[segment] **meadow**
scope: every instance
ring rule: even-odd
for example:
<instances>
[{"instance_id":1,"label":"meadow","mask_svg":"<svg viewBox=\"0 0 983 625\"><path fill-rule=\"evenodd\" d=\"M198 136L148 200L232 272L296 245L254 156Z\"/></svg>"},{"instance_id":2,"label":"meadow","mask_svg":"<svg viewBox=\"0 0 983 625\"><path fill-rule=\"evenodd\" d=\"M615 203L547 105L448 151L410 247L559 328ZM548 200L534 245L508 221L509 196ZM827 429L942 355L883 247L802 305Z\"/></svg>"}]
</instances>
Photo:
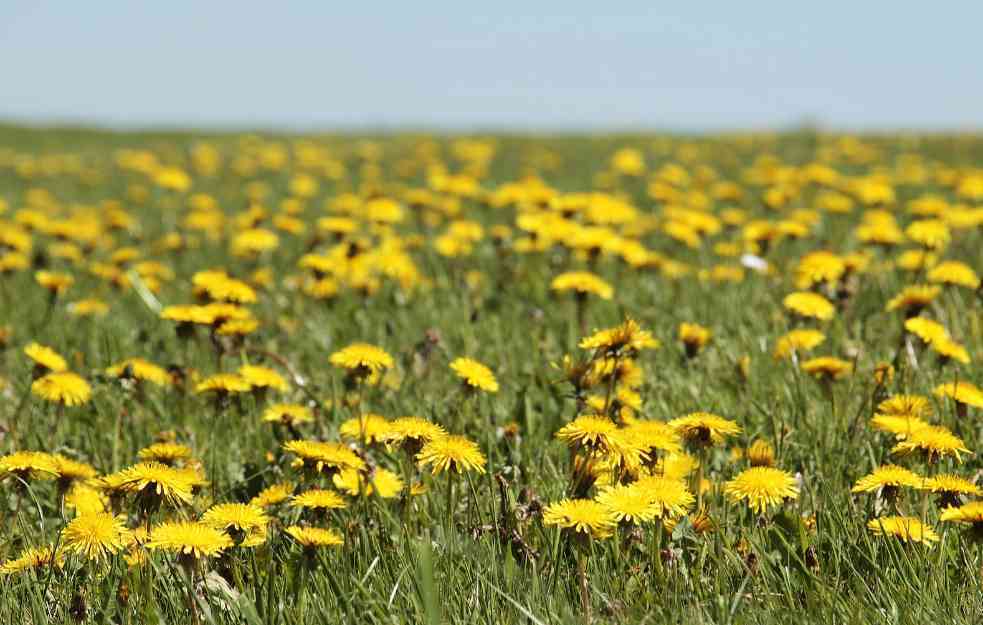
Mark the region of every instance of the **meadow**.
<instances>
[{"instance_id":1,"label":"meadow","mask_svg":"<svg viewBox=\"0 0 983 625\"><path fill-rule=\"evenodd\" d=\"M978 623L983 615L982 389L983 137L976 135L839 135L806 131L782 134L557 136L301 135L111 132L2 126L0 141L0 622L149 624L438 623Z\"/></svg>"}]
</instances>

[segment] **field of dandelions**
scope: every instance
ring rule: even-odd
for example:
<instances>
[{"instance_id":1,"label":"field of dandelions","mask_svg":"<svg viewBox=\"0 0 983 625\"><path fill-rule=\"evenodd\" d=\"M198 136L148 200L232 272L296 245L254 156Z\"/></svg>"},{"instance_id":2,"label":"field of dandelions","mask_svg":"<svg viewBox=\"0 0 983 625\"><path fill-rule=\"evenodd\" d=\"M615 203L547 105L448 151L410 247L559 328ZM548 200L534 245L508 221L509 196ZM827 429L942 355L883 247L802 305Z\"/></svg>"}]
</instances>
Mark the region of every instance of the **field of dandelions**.
<instances>
[{"instance_id":1,"label":"field of dandelions","mask_svg":"<svg viewBox=\"0 0 983 625\"><path fill-rule=\"evenodd\" d=\"M542 137L154 135L2 127L0 142L0 622L149 624L438 623L978 623L983 615L982 390L983 138L976 136L759 135Z\"/></svg>"}]
</instances>

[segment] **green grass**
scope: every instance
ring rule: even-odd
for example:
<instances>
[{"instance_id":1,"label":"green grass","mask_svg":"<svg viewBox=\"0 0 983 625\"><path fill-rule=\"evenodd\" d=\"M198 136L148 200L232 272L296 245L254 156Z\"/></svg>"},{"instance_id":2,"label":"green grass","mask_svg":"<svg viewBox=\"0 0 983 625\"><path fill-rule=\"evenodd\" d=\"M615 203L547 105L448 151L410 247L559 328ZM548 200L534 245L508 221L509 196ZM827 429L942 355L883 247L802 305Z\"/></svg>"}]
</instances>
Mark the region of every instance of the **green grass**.
<instances>
[{"instance_id":1,"label":"green grass","mask_svg":"<svg viewBox=\"0 0 983 625\"><path fill-rule=\"evenodd\" d=\"M389 417L425 416L477 441L488 458L488 473L458 480L453 527L446 525L446 476L422 476L431 493L404 503L368 497L331 516L326 524L342 532L346 545L305 564L300 552L277 527L298 521L297 512L281 511L266 545L213 564L194 594L203 623L583 623L575 550L563 534L542 524L537 507L569 495L571 457L553 433L574 417L577 405L551 363L578 352L574 302L548 291L553 275L586 264L560 245L545 253L500 255L487 238L469 256L448 260L433 251L429 240L443 228L396 227L401 235L424 234L424 245L410 254L431 285L406 293L388 280L370 297L344 290L329 303L307 298L289 283L310 236L280 233L281 247L257 260L245 260L228 254L229 229L185 252L154 252L153 243L180 222L188 200L113 164L119 148L151 149L164 162L186 167L196 134L132 134L11 128L0 129L0 196L9 206L0 219L9 220L30 201L30 189L47 189L57 199L56 220L75 208L120 199L136 226L111 233L112 244L89 251L78 266L41 253L32 260L75 275L75 286L51 305L29 269L0 275L0 323L13 332L0 356L0 371L7 382L0 405L3 454L26 449L56 452L88 462L104 474L127 467L160 432L172 431L201 458L210 484L181 515L193 516L215 502L246 501L266 485L294 477L273 430L258 419L264 403L250 396L224 406L179 388L132 390L102 374L103 368L134 355L205 375L257 361L289 374L269 352L286 361L305 381L278 399L321 402L316 424L302 429L305 436L334 440L344 418L342 374L328 363L330 353L356 340L384 347L397 361L392 387L370 388L363 397L363 409ZM809 238L779 242L766 252L777 273L722 285L689 277L673 282L654 270L634 270L615 257L602 256L593 269L615 287L614 300L589 302L589 327L611 327L629 314L660 338L662 349L642 353L644 416L664 420L702 409L740 422L744 432L711 453L705 475L717 487L745 467L728 454L760 437L776 446L777 466L802 476L801 497L759 521L714 490L706 496L718 531L700 536L683 520L662 543L670 562L656 567L654 530L592 543L588 560L588 596L596 623L977 623L983 607L980 552L955 525L940 523L933 503L928 518L943 539L934 546L910 545L870 534L871 497L850 495L853 482L887 460L892 441L866 426L875 404L873 366L895 360L902 330L900 314L884 312L884 303L916 276L879 265L899 252L873 249L875 269L859 277L854 295L824 328L828 340L815 352L854 360L857 373L835 383L832 398L792 364L771 358L775 339L794 326L782 309L796 259L814 248L848 252L863 247L852 234L863 209L848 215L825 214ZM590 191L614 150L628 145L644 150L650 173L672 161L693 173L702 164L746 189L739 207L760 218L781 219L760 201L764 190L741 176L757 157L769 153L796 167L810 163L838 140L823 135L791 134L742 140L716 137L502 137L481 186L490 190L536 169L560 193ZM102 568L70 557L61 571L49 568L0 578L0 623L72 622L73 609L84 603L87 623L189 623L186 579L173 559L157 553L142 567L128 569L121 556ZM204 331L186 342L135 289L117 289L85 270L89 262L105 260L113 249L131 245L172 268L176 276L154 296L164 305L192 303L191 273L219 266L242 278L265 266L277 277L251 308L262 325L243 347L218 354ZM935 385L958 378L979 384L983 321L978 293L950 287L925 313L943 323L974 357L973 364L940 366L926 350L913 367L903 353L887 392L930 394ZM366 178L356 151L361 137L313 137L348 169L341 180L324 179L301 217L312 228L326 199L344 192L426 187L423 168L402 171L400 163L418 159L421 136L374 137L383 148L381 184ZM53 482L31 480L25 490L12 477L0 483L0 562L28 547L55 543L65 518ZM894 164L906 152L959 171L983 167L983 140L977 137L883 137L861 139L878 150L875 160L862 164L838 157L831 165L853 177ZM91 403L62 411L28 395L32 369L21 348L33 339L57 349L94 387ZM211 194L229 217L246 210L245 182L260 179L271 189L263 204L274 215L297 164L278 171L261 168L244 178L225 166L216 177L195 175L192 192ZM693 251L654 230L640 238L651 249L700 269L737 260L715 256L711 244L737 237L726 229ZM498 394L467 398L447 365L464 354L491 366L502 386ZM934 399L934 421L952 427L973 451L980 450L979 410L960 420L950 405ZM943 256L981 269L981 228L959 230ZM913 218L903 210L909 199L932 193L956 202L953 189L929 180L897 186L897 217L903 228ZM715 332L709 347L687 361L675 335L681 321L699 322ZM460 216L487 224L514 224L516 211L462 198ZM950 470L972 479L983 466L974 454L959 464L899 460L918 472ZM647 196L645 182L623 177L616 184L643 212L659 215L661 205ZM97 296L112 306L107 317L79 319L69 315L67 302ZM246 149L237 136L212 135L227 164ZM397 471L412 470L397 453L372 448L371 461ZM451 136L429 139L453 172L463 166L450 155ZM786 210L813 207L819 188L807 184ZM419 348L430 328L441 340L423 368ZM908 492L899 507L918 516L923 495ZM545 148L560 159L555 169L531 165ZM743 354L751 357L749 379L738 378L734 365ZM143 205L126 198L133 183L150 191ZM35 253L46 250L54 237L39 231L33 235ZM304 137L265 137L262 141L292 147ZM476 289L463 285L469 270L484 274ZM806 532L800 517L815 514L816 532ZM518 438L503 437L501 427L517 423ZM692 161L680 160L684 145L699 150ZM507 501L501 502L498 475L506 485ZM714 212L738 204L713 202Z\"/></svg>"}]
</instances>

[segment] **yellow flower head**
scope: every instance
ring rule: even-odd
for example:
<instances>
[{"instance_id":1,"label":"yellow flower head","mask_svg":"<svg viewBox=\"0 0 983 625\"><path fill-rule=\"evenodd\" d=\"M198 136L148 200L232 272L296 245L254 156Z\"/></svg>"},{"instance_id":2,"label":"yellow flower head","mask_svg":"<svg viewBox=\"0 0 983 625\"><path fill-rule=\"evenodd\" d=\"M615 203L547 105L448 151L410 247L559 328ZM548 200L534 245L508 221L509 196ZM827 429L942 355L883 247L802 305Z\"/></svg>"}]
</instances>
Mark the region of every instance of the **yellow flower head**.
<instances>
[{"instance_id":1,"label":"yellow flower head","mask_svg":"<svg viewBox=\"0 0 983 625\"><path fill-rule=\"evenodd\" d=\"M810 359L802 363L801 367L803 371L819 379L835 380L850 374L853 370L853 363L834 357L819 357Z\"/></svg>"},{"instance_id":2,"label":"yellow flower head","mask_svg":"<svg viewBox=\"0 0 983 625\"><path fill-rule=\"evenodd\" d=\"M917 517L889 516L872 519L867 524L868 529L876 535L895 537L905 542L918 543L933 543L939 541L939 536L933 531L931 527L924 524Z\"/></svg>"},{"instance_id":3,"label":"yellow flower head","mask_svg":"<svg viewBox=\"0 0 983 625\"><path fill-rule=\"evenodd\" d=\"M343 421L338 431L342 437L359 441L365 444L377 443L385 441L391 430L390 422L382 416L369 413Z\"/></svg>"},{"instance_id":4,"label":"yellow flower head","mask_svg":"<svg viewBox=\"0 0 983 625\"><path fill-rule=\"evenodd\" d=\"M908 314L913 315L920 311L933 301L939 294L941 290L940 286L920 285L915 285L906 287L886 304L886 310L890 312L896 310L905 310Z\"/></svg>"},{"instance_id":5,"label":"yellow flower head","mask_svg":"<svg viewBox=\"0 0 983 625\"><path fill-rule=\"evenodd\" d=\"M925 479L902 467L895 465L882 465L866 476L859 479L851 489L851 493L872 492L879 491L883 489L890 489L895 490L902 487L919 488L923 486Z\"/></svg>"},{"instance_id":6,"label":"yellow flower head","mask_svg":"<svg viewBox=\"0 0 983 625\"><path fill-rule=\"evenodd\" d=\"M571 271L556 276L551 283L551 290L558 292L574 292L581 295L594 295L605 300L611 300L615 291L611 285L593 273L585 271Z\"/></svg>"},{"instance_id":7,"label":"yellow flower head","mask_svg":"<svg viewBox=\"0 0 983 625\"><path fill-rule=\"evenodd\" d=\"M314 419L310 409L305 406L297 404L272 404L264 412L262 416L262 421L270 423L281 423L285 425L295 425L303 423L312 423Z\"/></svg>"},{"instance_id":8,"label":"yellow flower head","mask_svg":"<svg viewBox=\"0 0 983 625\"><path fill-rule=\"evenodd\" d=\"M370 373L375 373L394 367L394 362L391 356L379 347L364 343L355 343L343 349L335 352L330 357L330 362L337 367L353 372Z\"/></svg>"},{"instance_id":9,"label":"yellow flower head","mask_svg":"<svg viewBox=\"0 0 983 625\"><path fill-rule=\"evenodd\" d=\"M284 378L275 371L269 368L256 365L243 365L238 371L238 375L248 383L252 388L270 388L274 390L284 392L289 390L289 386Z\"/></svg>"},{"instance_id":10,"label":"yellow flower head","mask_svg":"<svg viewBox=\"0 0 983 625\"><path fill-rule=\"evenodd\" d=\"M447 471L453 471L460 473L467 471L485 472L486 459L477 444L464 436L454 435L449 435L432 440L425 444L417 456L418 465L422 468L429 465L434 475Z\"/></svg>"},{"instance_id":11,"label":"yellow flower head","mask_svg":"<svg viewBox=\"0 0 983 625\"><path fill-rule=\"evenodd\" d=\"M943 511L940 516L940 520L946 522L956 522L976 525L983 524L983 501L973 501L958 507L950 507Z\"/></svg>"},{"instance_id":12,"label":"yellow flower head","mask_svg":"<svg viewBox=\"0 0 983 625\"><path fill-rule=\"evenodd\" d=\"M957 461L961 461L961 453L972 454L963 441L952 433L949 429L942 426L927 426L915 430L909 434L891 450L892 454L905 455L921 451L932 463L945 456L953 456Z\"/></svg>"},{"instance_id":13,"label":"yellow flower head","mask_svg":"<svg viewBox=\"0 0 983 625\"><path fill-rule=\"evenodd\" d=\"M493 373L488 367L477 361L469 358L459 357L451 362L450 367L464 383L468 387L474 389L482 390L489 393L496 393L499 389L499 385Z\"/></svg>"},{"instance_id":14,"label":"yellow flower head","mask_svg":"<svg viewBox=\"0 0 983 625\"><path fill-rule=\"evenodd\" d=\"M630 357L644 349L654 349L659 347L659 343L648 330L643 330L634 319L628 318L618 326L597 331L592 335L581 340L579 345L581 349L599 350L609 355L626 355Z\"/></svg>"},{"instance_id":15,"label":"yellow flower head","mask_svg":"<svg viewBox=\"0 0 983 625\"><path fill-rule=\"evenodd\" d=\"M68 370L67 363L64 358L51 348L37 343L32 342L24 348L24 353L34 362L36 367L47 372L63 372Z\"/></svg>"},{"instance_id":16,"label":"yellow flower head","mask_svg":"<svg viewBox=\"0 0 983 625\"><path fill-rule=\"evenodd\" d=\"M226 532L234 544L244 547L254 547L266 542L266 529L270 519L260 507L251 504L233 503L227 503L214 505L202 515L201 523Z\"/></svg>"},{"instance_id":17,"label":"yellow flower head","mask_svg":"<svg viewBox=\"0 0 983 625\"><path fill-rule=\"evenodd\" d=\"M733 435L740 433L741 429L737 423L716 415L704 412L695 412L672 420L667 424L688 442L700 446L704 446L721 443L726 436Z\"/></svg>"},{"instance_id":18,"label":"yellow flower head","mask_svg":"<svg viewBox=\"0 0 983 625\"><path fill-rule=\"evenodd\" d=\"M172 442L159 442L151 445L142 449L138 453L138 457L144 461L161 463L167 465L172 465L190 460L192 456L192 450L188 446Z\"/></svg>"},{"instance_id":19,"label":"yellow flower head","mask_svg":"<svg viewBox=\"0 0 983 625\"><path fill-rule=\"evenodd\" d=\"M342 509L347 507L347 504L342 496L335 491L320 489L313 489L301 493L292 497L290 506L306 509L317 510Z\"/></svg>"},{"instance_id":20,"label":"yellow flower head","mask_svg":"<svg viewBox=\"0 0 983 625\"><path fill-rule=\"evenodd\" d=\"M724 491L727 496L736 503L746 501L753 511L759 514L763 514L768 506L780 504L785 499L798 499L799 490L796 479L790 474L783 470L771 467L760 466L746 469L725 484Z\"/></svg>"},{"instance_id":21,"label":"yellow flower head","mask_svg":"<svg viewBox=\"0 0 983 625\"><path fill-rule=\"evenodd\" d=\"M88 560L94 560L101 561L124 549L129 543L131 539L130 531L125 527L122 519L109 513L98 512L78 516L65 527L62 533L62 540L64 547L68 552L77 554Z\"/></svg>"},{"instance_id":22,"label":"yellow flower head","mask_svg":"<svg viewBox=\"0 0 983 625\"><path fill-rule=\"evenodd\" d=\"M311 550L326 547L334 547L343 545L344 541L341 535L336 531L329 529L313 527L290 526L285 530L287 534L305 549Z\"/></svg>"},{"instance_id":23,"label":"yellow flower head","mask_svg":"<svg viewBox=\"0 0 983 625\"><path fill-rule=\"evenodd\" d=\"M553 525L594 538L605 538L611 535L617 523L617 519L607 506L596 501L581 499L565 499L547 506L543 513L543 522L547 525Z\"/></svg>"},{"instance_id":24,"label":"yellow flower head","mask_svg":"<svg viewBox=\"0 0 983 625\"><path fill-rule=\"evenodd\" d=\"M695 498L682 479L660 475L642 476L633 486L644 493L654 505L657 515L667 519L684 515L694 502Z\"/></svg>"},{"instance_id":25,"label":"yellow flower head","mask_svg":"<svg viewBox=\"0 0 983 625\"><path fill-rule=\"evenodd\" d=\"M380 498L387 499L397 497L403 490L403 480L396 474L386 469L379 468L367 475L351 469L344 470L334 475L332 479L334 486L343 492L351 496L363 496L368 497L377 493Z\"/></svg>"},{"instance_id":26,"label":"yellow flower head","mask_svg":"<svg viewBox=\"0 0 983 625\"><path fill-rule=\"evenodd\" d=\"M204 558L214 557L233 545L232 541L226 533L203 523L183 521L174 521L160 524L152 529L149 541L145 546L151 550L157 550L175 553L182 557L192 561Z\"/></svg>"},{"instance_id":27,"label":"yellow flower head","mask_svg":"<svg viewBox=\"0 0 983 625\"><path fill-rule=\"evenodd\" d=\"M295 487L292 483L278 483L270 486L264 489L258 494L250 500L249 504L262 508L268 508L285 502L293 496Z\"/></svg>"},{"instance_id":28,"label":"yellow flower head","mask_svg":"<svg viewBox=\"0 0 983 625\"><path fill-rule=\"evenodd\" d=\"M773 355L776 360L781 360L789 357L793 352L802 353L813 349L824 342L826 337L822 332L812 329L797 329L789 332L778 339L774 350Z\"/></svg>"},{"instance_id":29,"label":"yellow flower head","mask_svg":"<svg viewBox=\"0 0 983 625\"><path fill-rule=\"evenodd\" d=\"M106 369L106 375L117 378L131 378L139 380L147 380L159 386L168 386L171 382L171 378L167 370L144 359L140 358L130 358L114 365Z\"/></svg>"},{"instance_id":30,"label":"yellow flower head","mask_svg":"<svg viewBox=\"0 0 983 625\"><path fill-rule=\"evenodd\" d=\"M824 321L832 319L835 314L835 307L826 298L819 294L811 292L795 292L786 296L783 301L783 307L801 317L809 318L813 318Z\"/></svg>"},{"instance_id":31,"label":"yellow flower head","mask_svg":"<svg viewBox=\"0 0 983 625\"><path fill-rule=\"evenodd\" d=\"M34 381L31 386L31 393L49 402L71 407L83 405L91 399L91 387L85 379L74 373L67 371L49 373Z\"/></svg>"}]
</instances>

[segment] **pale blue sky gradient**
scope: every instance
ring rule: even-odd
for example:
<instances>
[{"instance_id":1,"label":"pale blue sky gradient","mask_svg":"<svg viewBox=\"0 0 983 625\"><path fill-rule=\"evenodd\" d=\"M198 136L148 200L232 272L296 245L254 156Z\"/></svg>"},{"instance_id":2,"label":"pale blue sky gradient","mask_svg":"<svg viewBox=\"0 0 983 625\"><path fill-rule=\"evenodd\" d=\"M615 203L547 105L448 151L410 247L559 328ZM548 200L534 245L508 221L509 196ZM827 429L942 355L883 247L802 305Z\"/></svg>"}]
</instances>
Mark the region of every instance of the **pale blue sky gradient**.
<instances>
[{"instance_id":1,"label":"pale blue sky gradient","mask_svg":"<svg viewBox=\"0 0 983 625\"><path fill-rule=\"evenodd\" d=\"M807 118L833 129L983 129L983 2L950 2L610 2L284 2L170 1L154 2L0 1L0 119L133 126L243 127L296 129L409 128L550 130L653 129L685 130L789 127Z\"/></svg>"}]
</instances>

